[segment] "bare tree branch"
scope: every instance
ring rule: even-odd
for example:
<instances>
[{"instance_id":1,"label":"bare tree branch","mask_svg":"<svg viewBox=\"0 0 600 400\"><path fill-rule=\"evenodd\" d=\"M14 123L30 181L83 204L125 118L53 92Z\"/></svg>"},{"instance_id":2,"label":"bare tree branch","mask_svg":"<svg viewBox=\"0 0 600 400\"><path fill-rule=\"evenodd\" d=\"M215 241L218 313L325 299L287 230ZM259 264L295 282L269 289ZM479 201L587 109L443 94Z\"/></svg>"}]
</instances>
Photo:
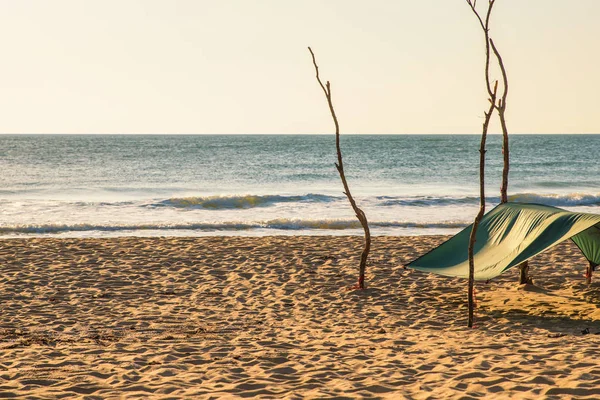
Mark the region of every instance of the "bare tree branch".
<instances>
[{"instance_id":1,"label":"bare tree branch","mask_svg":"<svg viewBox=\"0 0 600 400\"><path fill-rule=\"evenodd\" d=\"M366 267L368 255L370 251L371 241L370 231L366 215L357 205L352 195L344 173L344 168L340 143L340 134L339 125L332 101L331 92L331 86L328 80L324 86L320 78L318 66L312 49L308 47L316 73L316 78L326 97L330 111L332 117L335 125L336 144L337 156L337 162L335 165L341 178L344 189L344 193L347 197L357 218L363 227L365 236L365 245L361 255L359 270L359 278L357 288L361 289L365 288L364 284Z\"/></svg>"},{"instance_id":2,"label":"bare tree branch","mask_svg":"<svg viewBox=\"0 0 600 400\"><path fill-rule=\"evenodd\" d=\"M488 110L485 114L479 151L480 155L479 166L480 164L480 171L479 175L480 181L480 206L479 211L474 221L470 235L468 250L469 270L468 293L468 327L473 327L474 313L474 298L473 294L474 282L474 247L479 224L485 213L485 157L486 149L485 149L489 124L495 105L498 82L496 80L490 99L490 106Z\"/></svg>"},{"instance_id":3,"label":"bare tree branch","mask_svg":"<svg viewBox=\"0 0 600 400\"><path fill-rule=\"evenodd\" d=\"M487 135L490 121L496 106L496 102L498 81L496 81L492 90L490 79L490 52L489 21L495 0L489 0L485 23L476 9L476 0L466 0L472 11L477 18L484 33L486 46L485 58L485 74L486 88L488 92L490 104L488 111L485 113L485 117L482 129L482 134L479 151L480 155L479 165L480 167L479 175L480 185L480 206L479 211L475 218L471 231L468 249L469 272L468 289L468 327L473 327L474 311L474 298L473 294L474 284L474 248L479 224L485 213L485 159Z\"/></svg>"},{"instance_id":4,"label":"bare tree branch","mask_svg":"<svg viewBox=\"0 0 600 400\"><path fill-rule=\"evenodd\" d=\"M508 197L507 192L508 188L509 166L510 158L509 141L508 132L505 115L506 107L506 100L508 92L508 80L506 71L503 60L492 39L490 37L490 43L493 51L498 61L501 71L503 79L503 92L502 96L498 101L496 108L498 112L499 117L503 134L503 143L502 147L503 157L503 168L501 188L501 203L505 203L508 202Z\"/></svg>"},{"instance_id":5,"label":"bare tree branch","mask_svg":"<svg viewBox=\"0 0 600 400\"><path fill-rule=\"evenodd\" d=\"M485 75L487 91L490 98L493 94L489 75L490 55L489 27L489 22L491 14L495 1L496 0L489 0L488 8L484 22L476 9L476 1L466 0L467 3L477 18L479 22L481 27L484 32L486 44L486 54Z\"/></svg>"},{"instance_id":6,"label":"bare tree branch","mask_svg":"<svg viewBox=\"0 0 600 400\"><path fill-rule=\"evenodd\" d=\"M490 37L490 42L492 49L498 60L501 71L503 78L503 94L501 99L499 102L499 107L505 109L506 100L508 92L508 79L505 66L503 60L492 39Z\"/></svg>"},{"instance_id":7,"label":"bare tree branch","mask_svg":"<svg viewBox=\"0 0 600 400\"><path fill-rule=\"evenodd\" d=\"M497 59L502 74L503 82L503 93L496 107L501 125L503 136L503 143L502 147L503 157L503 167L501 187L501 203L505 203L508 202L508 185L510 162L509 133L508 132L505 113L506 113L507 102L506 101L509 89L507 73L503 60L493 40L490 38L489 40L493 51ZM522 284L532 283L532 279L529 275L529 265L527 260L519 265L519 283Z\"/></svg>"}]
</instances>

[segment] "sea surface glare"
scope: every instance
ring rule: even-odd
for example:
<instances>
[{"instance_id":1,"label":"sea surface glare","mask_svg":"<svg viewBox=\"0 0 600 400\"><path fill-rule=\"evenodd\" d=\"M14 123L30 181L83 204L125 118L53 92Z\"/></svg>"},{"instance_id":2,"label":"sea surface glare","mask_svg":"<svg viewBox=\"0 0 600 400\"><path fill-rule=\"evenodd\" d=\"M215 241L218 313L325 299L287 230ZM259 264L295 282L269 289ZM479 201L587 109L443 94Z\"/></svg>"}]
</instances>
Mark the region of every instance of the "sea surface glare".
<instances>
[{"instance_id":1,"label":"sea surface glare","mask_svg":"<svg viewBox=\"0 0 600 400\"><path fill-rule=\"evenodd\" d=\"M0 135L0 237L60 236L67 237L145 236L362 234L362 230L342 192L342 187L335 166L335 135ZM478 207L478 135L343 135L341 139L346 173L353 194L368 217L374 235L395 235L454 233L472 222ZM584 212L600 213L600 135L511 135L510 201L541 203ZM493 135L488 140L486 187L488 211L498 203L502 165L501 136Z\"/></svg>"}]
</instances>

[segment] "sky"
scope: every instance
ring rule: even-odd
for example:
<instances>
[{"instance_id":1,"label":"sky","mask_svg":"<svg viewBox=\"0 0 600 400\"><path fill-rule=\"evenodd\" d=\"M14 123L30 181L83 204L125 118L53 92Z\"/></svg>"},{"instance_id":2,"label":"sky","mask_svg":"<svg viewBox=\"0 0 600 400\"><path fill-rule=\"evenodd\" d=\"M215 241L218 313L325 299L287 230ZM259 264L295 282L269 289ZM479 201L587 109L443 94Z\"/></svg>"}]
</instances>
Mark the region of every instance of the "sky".
<instances>
[{"instance_id":1,"label":"sky","mask_svg":"<svg viewBox=\"0 0 600 400\"><path fill-rule=\"evenodd\" d=\"M314 49L323 79L331 80L333 99L343 134L409 134L480 133L487 101L483 71L485 55L483 33L465 0L194 0L0 0L0 133L59 133L268 134L332 133L333 126L324 96L316 81L307 45ZM497 0L491 22L491 34L505 61L509 77L507 120L510 133L600 133L600 73L600 23L600 0ZM488 1L480 0L477 5L483 14ZM491 133L500 132L499 124L494 120ZM501 78L495 68L492 79Z\"/></svg>"}]
</instances>

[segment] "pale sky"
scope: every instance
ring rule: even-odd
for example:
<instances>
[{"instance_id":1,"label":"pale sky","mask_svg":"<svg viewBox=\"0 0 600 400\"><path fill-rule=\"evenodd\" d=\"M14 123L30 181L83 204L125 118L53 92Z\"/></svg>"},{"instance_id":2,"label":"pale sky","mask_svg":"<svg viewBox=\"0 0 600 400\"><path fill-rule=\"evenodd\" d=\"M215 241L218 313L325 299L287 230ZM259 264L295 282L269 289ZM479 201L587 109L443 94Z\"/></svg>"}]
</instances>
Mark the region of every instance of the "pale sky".
<instances>
[{"instance_id":1,"label":"pale sky","mask_svg":"<svg viewBox=\"0 0 600 400\"><path fill-rule=\"evenodd\" d=\"M316 81L307 46L315 51L323 78L330 80L342 133L479 133L486 102L483 71L484 43L481 29L464 0L123 0L0 0L0 133L171 133L205 134L236 133L331 133L333 128L324 97ZM497 0L490 30L508 69L510 87L507 115L510 133L600 133L600 42L600 0ZM482 12L487 1L479 0ZM498 123L491 130L498 133Z\"/></svg>"}]
</instances>

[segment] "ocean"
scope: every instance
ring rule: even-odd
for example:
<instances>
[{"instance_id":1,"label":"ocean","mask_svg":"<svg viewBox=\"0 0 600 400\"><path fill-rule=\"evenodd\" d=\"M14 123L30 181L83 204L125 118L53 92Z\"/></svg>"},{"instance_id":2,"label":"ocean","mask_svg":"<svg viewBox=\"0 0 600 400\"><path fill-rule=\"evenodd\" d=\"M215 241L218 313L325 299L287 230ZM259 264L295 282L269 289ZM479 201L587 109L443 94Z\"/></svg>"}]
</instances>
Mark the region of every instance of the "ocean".
<instances>
[{"instance_id":1,"label":"ocean","mask_svg":"<svg viewBox=\"0 0 600 400\"><path fill-rule=\"evenodd\" d=\"M362 230L342 192L342 186L336 170L335 135L0 135L0 237L57 237L264 235L362 235ZM358 204L365 211L374 235L452 234L471 223L478 209L478 135L342 135L341 142L347 178ZM600 135L510 135L511 163L509 193L510 201L539 203L585 212L600 213ZM498 203L502 167L501 136L491 135L488 140L486 185L488 210Z\"/></svg>"}]
</instances>

